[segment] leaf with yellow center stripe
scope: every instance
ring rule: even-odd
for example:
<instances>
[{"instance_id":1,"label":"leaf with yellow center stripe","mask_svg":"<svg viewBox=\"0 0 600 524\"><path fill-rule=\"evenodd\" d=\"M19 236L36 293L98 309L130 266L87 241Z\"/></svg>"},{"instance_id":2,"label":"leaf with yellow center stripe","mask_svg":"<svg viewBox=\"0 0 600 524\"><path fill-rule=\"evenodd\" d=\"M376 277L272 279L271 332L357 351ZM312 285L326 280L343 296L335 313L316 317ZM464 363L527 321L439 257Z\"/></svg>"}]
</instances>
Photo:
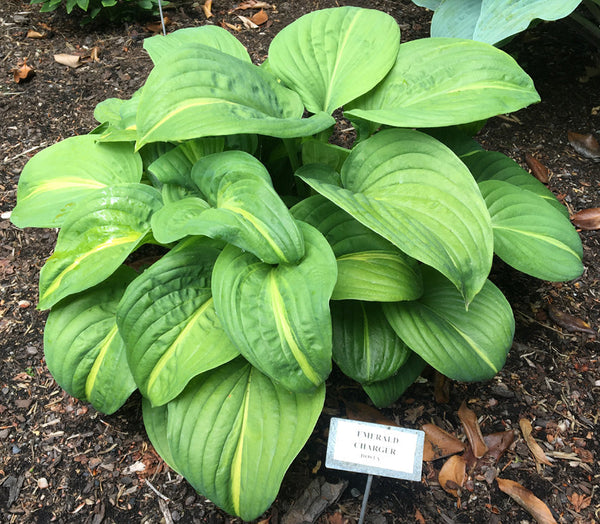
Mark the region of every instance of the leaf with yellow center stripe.
<instances>
[{"instance_id":1,"label":"leaf with yellow center stripe","mask_svg":"<svg viewBox=\"0 0 600 524\"><path fill-rule=\"evenodd\" d=\"M331 319L329 309L329 302L337 276L337 269L334 255L326 240L317 230L305 223L297 222L298 226L304 237L306 252L298 264L283 264L272 266L262 262L253 255L231 245L227 246L218 258L213 272L212 289L217 313L227 334L245 358L264 373L285 387L296 392L314 391L327 377L331 369Z\"/></svg>"},{"instance_id":2,"label":"leaf with yellow center stripe","mask_svg":"<svg viewBox=\"0 0 600 524\"><path fill-rule=\"evenodd\" d=\"M69 138L57 143L34 156L26 165L20 177L17 196L19 202L11 214L11 221L19 227L61 227L76 202L88 196L99 189L118 184L139 182L142 175L142 161L140 155L134 152L132 144L117 143L109 144L98 143L98 135L84 135Z\"/></svg>"},{"instance_id":3,"label":"leaf with yellow center stripe","mask_svg":"<svg viewBox=\"0 0 600 524\"><path fill-rule=\"evenodd\" d=\"M210 285L210 279L213 266L220 250L216 241L205 238L192 238L182 242L149 268L130 285L119 306L117 315L119 327L127 346L127 354L130 367L142 394L148 398L154 406L162 405L176 397L194 376L219 366L239 355L239 351L229 340L216 316Z\"/></svg>"},{"instance_id":4,"label":"leaf with yellow center stripe","mask_svg":"<svg viewBox=\"0 0 600 524\"><path fill-rule=\"evenodd\" d=\"M127 364L124 342L118 332L115 315L118 304L128 284L135 278L136 273L131 269L122 265L110 278L93 288L67 298L53 308L48 318L44 335L44 352L48 367L56 381L71 395L90 403L99 411L109 414L121 407L136 387L133 377Z\"/></svg>"},{"instance_id":5,"label":"leaf with yellow center stripe","mask_svg":"<svg viewBox=\"0 0 600 524\"><path fill-rule=\"evenodd\" d=\"M123 184L96 191L86 199L79 202L71 212L59 234L54 254L49 258L40 273L40 294L39 309L48 309L66 296L85 290L104 280L118 268L131 252L139 246L150 230L150 216L162 206L159 192L154 188L140 184Z\"/></svg>"},{"instance_id":6,"label":"leaf with yellow center stripe","mask_svg":"<svg viewBox=\"0 0 600 524\"><path fill-rule=\"evenodd\" d=\"M155 407L144 401L144 422L151 441L161 456L176 470L183 475L194 488L229 513L239 516L246 521L256 519L270 506L277 494L285 472L310 435L323 407L325 391L324 384L309 394L290 392L259 371L241 357L215 369L207 372L193 379L179 396L165 406Z\"/></svg>"}]
</instances>

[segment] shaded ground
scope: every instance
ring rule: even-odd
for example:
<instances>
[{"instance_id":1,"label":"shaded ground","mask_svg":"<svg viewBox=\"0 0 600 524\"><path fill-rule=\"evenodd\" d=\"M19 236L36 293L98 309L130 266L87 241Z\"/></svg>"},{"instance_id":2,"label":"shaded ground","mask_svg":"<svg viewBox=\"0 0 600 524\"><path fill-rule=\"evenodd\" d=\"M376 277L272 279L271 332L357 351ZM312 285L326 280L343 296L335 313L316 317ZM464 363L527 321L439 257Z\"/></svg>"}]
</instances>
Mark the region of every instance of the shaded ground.
<instances>
[{"instance_id":1,"label":"shaded ground","mask_svg":"<svg viewBox=\"0 0 600 524\"><path fill-rule=\"evenodd\" d=\"M38 271L52 251L55 233L41 230L19 230L8 222L6 213L15 205L18 176L27 159L39 150L63 138L88 132L94 127L93 106L108 97L127 97L142 84L151 66L140 45L150 33L142 23L112 27L84 27L61 15L47 15L19 0L4 0L0 8L0 284L0 513L8 523L82 522L98 523L223 522L230 519L205 500L160 461L145 437L136 396L114 416L106 417L63 393L46 370L43 359L42 336L45 314L36 311ZM415 385L384 415L409 428L431 421L453 433L462 435L456 411L464 399L479 416L483 433L515 429L515 446L497 463L502 476L520 482L548 504L558 522L600 522L599 414L600 406L599 341L587 333L568 331L547 314L549 306L600 327L600 233L583 231L585 274L578 280L563 284L548 284L497 266L494 279L512 302L517 320L517 335L505 369L489 382L476 384L450 384L448 403L436 403L432 381L426 380ZM600 165L578 155L567 142L567 131L595 132L599 129L600 83L597 55L566 23L539 27L514 41L509 48L535 80L543 102L512 116L492 119L479 137L486 148L502 151L523 164L528 152L551 169L550 187L573 211L600 206ZM461 495L460 502L439 487L436 472L441 464L425 465L421 484L375 478L367 520L381 524L388 522L532 522L531 516L484 478L474 478ZM328 508L319 522L357 521L365 478L323 468L329 416L347 416L347 401L368 402L357 386L347 382L330 386L326 408L315 433L286 476L278 499L264 517L276 524L314 478L350 482L339 501ZM265 58L269 41L281 28L307 11L336 5L331 1L281 1L276 10L268 8L269 22L260 29L243 29L236 33L258 63ZM404 41L426 35L429 15L408 1L340 2L336 3L376 7L392 14L400 21ZM533 421L534 435L554 463L538 470L518 430L521 417ZM207 23L199 3L175 2L181 7L169 11L170 29ZM54 53L89 54L97 46L100 59L74 69L55 63ZM228 14L236 2L215 0L211 22L242 26L235 13ZM36 74L26 83L14 83L11 71L25 58ZM27 38L28 30L37 30L44 38Z\"/></svg>"}]
</instances>

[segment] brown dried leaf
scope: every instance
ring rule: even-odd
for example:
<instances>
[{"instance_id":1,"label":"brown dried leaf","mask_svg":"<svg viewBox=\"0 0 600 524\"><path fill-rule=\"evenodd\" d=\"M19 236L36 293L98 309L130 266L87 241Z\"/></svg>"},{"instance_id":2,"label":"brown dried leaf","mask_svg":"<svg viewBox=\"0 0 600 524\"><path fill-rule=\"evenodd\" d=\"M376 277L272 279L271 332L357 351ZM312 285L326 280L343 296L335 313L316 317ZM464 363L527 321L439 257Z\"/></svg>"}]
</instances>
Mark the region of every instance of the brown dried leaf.
<instances>
[{"instance_id":1,"label":"brown dried leaf","mask_svg":"<svg viewBox=\"0 0 600 524\"><path fill-rule=\"evenodd\" d=\"M550 305L548 308L548 313L551 319L559 326L569 332L582 332L597 335L596 330L591 327L590 324L581 319L566 313L560 311Z\"/></svg>"},{"instance_id":2,"label":"brown dried leaf","mask_svg":"<svg viewBox=\"0 0 600 524\"><path fill-rule=\"evenodd\" d=\"M58 63L72 68L76 68L81 66L81 60L79 55L67 54L54 54L54 60Z\"/></svg>"},{"instance_id":3,"label":"brown dried leaf","mask_svg":"<svg viewBox=\"0 0 600 524\"><path fill-rule=\"evenodd\" d=\"M538 160L530 154L526 154L526 162L532 173L541 183L547 184L549 180L548 176L549 172L548 168Z\"/></svg>"},{"instance_id":4,"label":"brown dried leaf","mask_svg":"<svg viewBox=\"0 0 600 524\"><path fill-rule=\"evenodd\" d=\"M158 34L162 33L163 29L162 28L162 23L159 19L159 21L150 22L145 25L144 27L147 31L152 33L154 34ZM164 21L165 27L169 25L170 25L171 22L169 18L165 16Z\"/></svg>"},{"instance_id":5,"label":"brown dried leaf","mask_svg":"<svg viewBox=\"0 0 600 524\"><path fill-rule=\"evenodd\" d=\"M545 454L543 450L540 446L531 435L532 431L532 426L530 422L526 419L520 419L519 423L522 433L527 444L537 463L552 466L552 462Z\"/></svg>"},{"instance_id":6,"label":"brown dried leaf","mask_svg":"<svg viewBox=\"0 0 600 524\"><path fill-rule=\"evenodd\" d=\"M574 148L576 152L585 157L593 159L600 158L600 145L596 139L592 134L581 134L568 131L568 138L570 145Z\"/></svg>"},{"instance_id":7,"label":"brown dried leaf","mask_svg":"<svg viewBox=\"0 0 600 524\"><path fill-rule=\"evenodd\" d=\"M578 212L571 216L571 219L574 225L579 228L585 230L595 230L600 229L600 208L590 208L582 210Z\"/></svg>"},{"instance_id":8,"label":"brown dried leaf","mask_svg":"<svg viewBox=\"0 0 600 524\"><path fill-rule=\"evenodd\" d=\"M99 58L100 48L97 46L95 46L91 49L90 56L91 61L96 62L100 61L99 60Z\"/></svg>"},{"instance_id":9,"label":"brown dried leaf","mask_svg":"<svg viewBox=\"0 0 600 524\"><path fill-rule=\"evenodd\" d=\"M33 72L33 68L27 64L27 58L24 58L22 62L17 67L12 70L13 74L14 82L19 83L28 79L32 76Z\"/></svg>"},{"instance_id":10,"label":"brown dried leaf","mask_svg":"<svg viewBox=\"0 0 600 524\"><path fill-rule=\"evenodd\" d=\"M238 24L231 24L227 22L222 21L221 23L221 27L222 27L225 29L229 29L239 32L242 30L241 26Z\"/></svg>"},{"instance_id":11,"label":"brown dried leaf","mask_svg":"<svg viewBox=\"0 0 600 524\"><path fill-rule=\"evenodd\" d=\"M267 13L262 9L255 14L249 19L258 26L262 25L267 22L269 18Z\"/></svg>"},{"instance_id":12,"label":"brown dried leaf","mask_svg":"<svg viewBox=\"0 0 600 524\"><path fill-rule=\"evenodd\" d=\"M580 495L580 494L574 492L569 496L567 496L568 500L570 501L574 508L575 512L579 513L583 509L589 507L591 503L591 496Z\"/></svg>"},{"instance_id":13,"label":"brown dried leaf","mask_svg":"<svg viewBox=\"0 0 600 524\"><path fill-rule=\"evenodd\" d=\"M248 18L241 15L237 15L238 18L242 21L243 25L246 29L257 29L259 25L257 25Z\"/></svg>"},{"instance_id":14,"label":"brown dried leaf","mask_svg":"<svg viewBox=\"0 0 600 524\"><path fill-rule=\"evenodd\" d=\"M26 37L28 38L35 39L40 39L45 38L46 34L45 33L41 33L37 31L33 30L28 30Z\"/></svg>"},{"instance_id":15,"label":"brown dried leaf","mask_svg":"<svg viewBox=\"0 0 600 524\"><path fill-rule=\"evenodd\" d=\"M212 10L212 0L206 0L204 4L203 3L202 8L207 19L213 17Z\"/></svg>"},{"instance_id":16,"label":"brown dried leaf","mask_svg":"<svg viewBox=\"0 0 600 524\"><path fill-rule=\"evenodd\" d=\"M235 8L231 12L238 10L257 9L270 8L273 6L263 1L251 0L247 0L242 2Z\"/></svg>"},{"instance_id":17,"label":"brown dried leaf","mask_svg":"<svg viewBox=\"0 0 600 524\"><path fill-rule=\"evenodd\" d=\"M503 432L499 432L487 435L483 438L488 448L487 456L496 463L500 458L512 444L514 440L514 433L511 431L507 431Z\"/></svg>"},{"instance_id":18,"label":"brown dried leaf","mask_svg":"<svg viewBox=\"0 0 600 524\"><path fill-rule=\"evenodd\" d=\"M438 371L436 369L434 377L434 396L436 403L449 403L450 399L450 386L451 382L450 379Z\"/></svg>"},{"instance_id":19,"label":"brown dried leaf","mask_svg":"<svg viewBox=\"0 0 600 524\"><path fill-rule=\"evenodd\" d=\"M466 445L454 436L434 424L423 424L422 429L425 433L423 460L428 462L449 456L464 451Z\"/></svg>"},{"instance_id":20,"label":"brown dried leaf","mask_svg":"<svg viewBox=\"0 0 600 524\"><path fill-rule=\"evenodd\" d=\"M489 450L484 440L477 420L477 416L474 411L473 411L467 407L464 401L458 411L458 416L463 426L465 433L476 458L481 458Z\"/></svg>"},{"instance_id":21,"label":"brown dried leaf","mask_svg":"<svg viewBox=\"0 0 600 524\"><path fill-rule=\"evenodd\" d=\"M438 477L438 481L441 487L447 492L458 498L459 496L459 490L464 484L467 478L466 471L466 463L463 457L459 455L453 455L445 462L440 471Z\"/></svg>"},{"instance_id":22,"label":"brown dried leaf","mask_svg":"<svg viewBox=\"0 0 600 524\"><path fill-rule=\"evenodd\" d=\"M538 524L557 524L552 514L547 505L535 496L531 491L514 481L500 478L496 478L499 489L503 492L508 495L533 516Z\"/></svg>"},{"instance_id":23,"label":"brown dried leaf","mask_svg":"<svg viewBox=\"0 0 600 524\"><path fill-rule=\"evenodd\" d=\"M385 417L379 410L364 403L358 402L353 402L345 401L344 403L346 410L346 415L349 419L380 424L391 426L398 426L395 422Z\"/></svg>"}]
</instances>

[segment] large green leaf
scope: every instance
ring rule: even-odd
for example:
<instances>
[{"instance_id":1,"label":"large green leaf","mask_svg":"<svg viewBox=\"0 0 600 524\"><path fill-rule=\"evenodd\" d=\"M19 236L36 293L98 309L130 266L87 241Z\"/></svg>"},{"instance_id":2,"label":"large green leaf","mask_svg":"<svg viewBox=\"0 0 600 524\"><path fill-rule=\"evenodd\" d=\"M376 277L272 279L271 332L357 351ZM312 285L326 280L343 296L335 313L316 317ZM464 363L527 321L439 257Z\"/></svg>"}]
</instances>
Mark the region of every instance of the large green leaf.
<instances>
[{"instance_id":1,"label":"large green leaf","mask_svg":"<svg viewBox=\"0 0 600 524\"><path fill-rule=\"evenodd\" d=\"M142 175L142 163L139 154L134 153L132 144L100 144L96 135L83 135L69 138L55 144L38 153L27 163L20 176L17 195L17 205L11 214L11 221L19 227L61 227L74 204L99 189L117 184L139 182Z\"/></svg>"},{"instance_id":2,"label":"large green leaf","mask_svg":"<svg viewBox=\"0 0 600 524\"><path fill-rule=\"evenodd\" d=\"M134 142L137 136L136 117L139 105L142 90L140 89L129 99L125 100L115 99L107 99L96 106L94 113L94 117L100 122L104 124L95 133L98 139L103 142L116 142L125 141Z\"/></svg>"},{"instance_id":3,"label":"large green leaf","mask_svg":"<svg viewBox=\"0 0 600 524\"><path fill-rule=\"evenodd\" d=\"M68 297L53 309L49 315L44 332L44 352L48 368L59 385L71 395L90 403L99 411L109 415L121 407L136 387L127 363L124 343L118 332L115 315L118 303L127 286L135 277L135 272L131 269L123 266L104 282L82 293Z\"/></svg>"},{"instance_id":4,"label":"large green leaf","mask_svg":"<svg viewBox=\"0 0 600 524\"><path fill-rule=\"evenodd\" d=\"M172 54L180 48L193 44L201 44L212 47L216 49L246 62L251 63L251 58L242 43L226 30L221 27L212 25L198 26L200 27L183 28L167 35L157 35L151 38L145 39L143 45L153 62L157 65L165 56L167 60L171 60Z\"/></svg>"},{"instance_id":5,"label":"large green leaf","mask_svg":"<svg viewBox=\"0 0 600 524\"><path fill-rule=\"evenodd\" d=\"M433 7L435 11L431 26L431 36L436 36L466 38L494 44L502 41L509 37L526 29L534 19L555 20L568 16L580 4L581 0L442 0L438 6ZM422 1L414 3L422 5Z\"/></svg>"},{"instance_id":6,"label":"large green leaf","mask_svg":"<svg viewBox=\"0 0 600 524\"><path fill-rule=\"evenodd\" d=\"M386 78L371 91L346 107L345 116L351 119L356 118L397 127L441 127L483 120L496 115L515 111L540 100L531 79L508 54L487 44L468 40L441 38L427 38L404 43L400 47L396 63Z\"/></svg>"},{"instance_id":7,"label":"large green leaf","mask_svg":"<svg viewBox=\"0 0 600 524\"><path fill-rule=\"evenodd\" d=\"M394 375L406 361L411 353L410 349L401 341L387 321L383 313L381 304L356 301L340 301L332 305L333 347L333 360L346 375L362 384L384 380Z\"/></svg>"},{"instance_id":8,"label":"large green leaf","mask_svg":"<svg viewBox=\"0 0 600 524\"><path fill-rule=\"evenodd\" d=\"M284 137L305 136L317 133L335 124L333 118L323 112L303 120L303 105L298 95L280 84L274 76L254 65L202 44L194 44L172 51L169 60L163 60L152 70L144 86L136 121L138 133L137 148L149 142L182 140L202 137L246 133L257 133L272 136Z\"/></svg>"},{"instance_id":9,"label":"large green leaf","mask_svg":"<svg viewBox=\"0 0 600 524\"><path fill-rule=\"evenodd\" d=\"M493 238L490 218L478 188L469 171L447 147L431 137L417 131L396 129L380 132L356 147L344 164L341 175L341 186L335 184L335 173L325 166L315 165L304 166L296 174L319 192L349 213L356 219L394 244L408 255L436 268L450 279L469 303L482 287L490 270L493 252Z\"/></svg>"},{"instance_id":10,"label":"large green leaf","mask_svg":"<svg viewBox=\"0 0 600 524\"><path fill-rule=\"evenodd\" d=\"M269 66L274 73L299 94L308 111L315 113L322 111L331 114L336 109L370 90L382 79L394 64L400 43L400 31L397 23L392 17L381 11L347 6L316 11L305 15L279 32L272 41L269 50Z\"/></svg>"},{"instance_id":11,"label":"large green leaf","mask_svg":"<svg viewBox=\"0 0 600 524\"><path fill-rule=\"evenodd\" d=\"M393 403L411 386L421 373L426 366L425 361L417 354L411 351L407 360L395 375L385 380L362 385L364 390L375 405L380 408L387 407Z\"/></svg>"},{"instance_id":12,"label":"large green leaf","mask_svg":"<svg viewBox=\"0 0 600 524\"><path fill-rule=\"evenodd\" d=\"M165 408L152 408L146 403L144 407L144 419L151 441L167 461L188 480L193 487L226 511L247 521L257 518L271 505L277 495L284 474L311 434L323 406L325 394L324 386L309 394L292 393L277 384L240 358L193 379L181 395L167 405L165 414Z\"/></svg>"},{"instance_id":13,"label":"large green leaf","mask_svg":"<svg viewBox=\"0 0 600 524\"><path fill-rule=\"evenodd\" d=\"M561 281L574 279L582 274L583 270L582 260L583 250L580 238L569 219L536 195L506 182L495 180L481 182L479 186L491 215L494 234L494 251L502 260L521 271L541 279L552 281Z\"/></svg>"},{"instance_id":14,"label":"large green leaf","mask_svg":"<svg viewBox=\"0 0 600 524\"><path fill-rule=\"evenodd\" d=\"M126 344L128 362L140 390L155 406L164 404L176 397L193 377L205 371L215 368L239 355L239 351L234 347L225 334L216 315L210 287L210 279L213 265L220 251L211 240L204 238L194 238L181 243L148 269L130 285L119 306L117 315L119 330Z\"/></svg>"},{"instance_id":15,"label":"large green leaf","mask_svg":"<svg viewBox=\"0 0 600 524\"><path fill-rule=\"evenodd\" d=\"M516 162L500 152L488 151L481 150L460 157L470 170L478 183L488 180L495 180L504 181L535 194L551 205L567 218L569 215L566 206L559 202L553 193L543 184L533 176L527 172Z\"/></svg>"},{"instance_id":16,"label":"large green leaf","mask_svg":"<svg viewBox=\"0 0 600 524\"><path fill-rule=\"evenodd\" d=\"M416 299L422 294L422 285L419 266L416 260L407 256L388 241L363 225L346 212L321 195L314 195L302 201L291 210L296 219L312 224L324 235L336 255L338 267L338 277L331 299L338 300L346 299L390 302Z\"/></svg>"},{"instance_id":17,"label":"large green leaf","mask_svg":"<svg viewBox=\"0 0 600 524\"><path fill-rule=\"evenodd\" d=\"M264 373L288 389L298 392L312 391L326 379L331 369L331 321L329 309L329 301L337 276L335 257L324 237L315 229L306 223L298 222L305 240L306 252L304 257L297 265L283 264L272 266L262 262L251 254L228 244L217 260L213 273L212 287L217 313L229 337L239 349L244 357Z\"/></svg>"},{"instance_id":18,"label":"large green leaf","mask_svg":"<svg viewBox=\"0 0 600 524\"><path fill-rule=\"evenodd\" d=\"M132 251L139 245L150 230L150 216L162 205L159 192L154 188L140 184L124 184L97 190L86 199L79 201L70 213L59 234L55 250L40 272L39 292L40 290L39 309L49 308L68 295L87 289L104 280L118 268Z\"/></svg>"},{"instance_id":19,"label":"large green leaf","mask_svg":"<svg viewBox=\"0 0 600 524\"><path fill-rule=\"evenodd\" d=\"M462 297L444 276L432 269L424 267L423 272L425 291L420 300L383 305L385 315L396 332L410 348L441 373L454 380L469 381L486 380L492 377L502 368L511 345L514 332L514 318L509 304L499 289L488 280L466 311Z\"/></svg>"},{"instance_id":20,"label":"large green leaf","mask_svg":"<svg viewBox=\"0 0 600 524\"><path fill-rule=\"evenodd\" d=\"M287 208L272 186L269 174L263 165L254 157L241 151L226 151L201 158L193 168L191 178L208 202L196 197L190 197L169 204L153 217L152 225L156 239L162 242L170 242L186 235L204 235L224 240L254 254L263 261L269 263L295 263L304 255L304 240L295 222Z\"/></svg>"}]
</instances>

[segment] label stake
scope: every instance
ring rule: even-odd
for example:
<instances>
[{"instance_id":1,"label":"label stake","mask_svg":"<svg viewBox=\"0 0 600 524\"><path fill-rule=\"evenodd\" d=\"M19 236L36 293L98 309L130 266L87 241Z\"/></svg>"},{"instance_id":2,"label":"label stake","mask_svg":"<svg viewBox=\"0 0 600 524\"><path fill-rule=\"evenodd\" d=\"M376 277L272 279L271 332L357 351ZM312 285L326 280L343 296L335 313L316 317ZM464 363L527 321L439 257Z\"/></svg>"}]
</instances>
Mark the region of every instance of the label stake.
<instances>
[{"instance_id":1,"label":"label stake","mask_svg":"<svg viewBox=\"0 0 600 524\"><path fill-rule=\"evenodd\" d=\"M367 478L367 479L361 510L359 519L358 524L363 524L365 515L366 513L366 509L371 488L373 477L370 473Z\"/></svg>"}]
</instances>

